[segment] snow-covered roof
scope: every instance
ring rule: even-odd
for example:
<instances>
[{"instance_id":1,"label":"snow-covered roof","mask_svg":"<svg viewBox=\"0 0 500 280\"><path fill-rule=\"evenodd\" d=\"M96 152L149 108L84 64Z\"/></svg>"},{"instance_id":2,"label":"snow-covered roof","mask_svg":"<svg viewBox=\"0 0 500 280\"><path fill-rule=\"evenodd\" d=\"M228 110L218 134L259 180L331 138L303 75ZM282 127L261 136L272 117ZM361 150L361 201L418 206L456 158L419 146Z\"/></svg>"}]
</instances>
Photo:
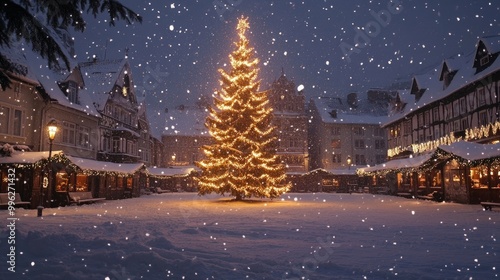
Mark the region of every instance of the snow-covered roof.
<instances>
[{"instance_id":1,"label":"snow-covered roof","mask_svg":"<svg viewBox=\"0 0 500 280\"><path fill-rule=\"evenodd\" d=\"M124 174L134 174L139 170L145 165L142 163L115 163L111 162L99 161L88 159L80 158L72 156L66 156L71 162L80 168L84 171L112 172Z\"/></svg>"},{"instance_id":2,"label":"snow-covered roof","mask_svg":"<svg viewBox=\"0 0 500 280\"><path fill-rule=\"evenodd\" d=\"M440 149L450 154L452 154L461 158L468 161L473 161L482 160L490 158L500 157L500 144L480 144L472 142L460 141L448 145L444 145L437 147Z\"/></svg>"},{"instance_id":3,"label":"snow-covered roof","mask_svg":"<svg viewBox=\"0 0 500 280\"><path fill-rule=\"evenodd\" d=\"M72 108L90 115L99 117L100 115L97 111L90 96L83 90L79 90L78 97L79 105L69 101L68 97L64 93L59 86L57 82L64 81L69 74L69 71L62 70L58 72L48 68L46 60L28 49L25 53L26 58L29 62L30 68L34 75L45 90L51 99L55 100L60 104L66 107Z\"/></svg>"},{"instance_id":4,"label":"snow-covered roof","mask_svg":"<svg viewBox=\"0 0 500 280\"><path fill-rule=\"evenodd\" d=\"M102 109L109 97L109 92L111 92L115 83L116 83L121 72L127 63L127 59L123 58L124 59L110 60L96 60L96 61L80 63L79 67L83 77L85 85L85 91L91 96L93 101L98 108L98 109Z\"/></svg>"},{"instance_id":5,"label":"snow-covered roof","mask_svg":"<svg viewBox=\"0 0 500 280\"><path fill-rule=\"evenodd\" d=\"M386 108L381 108L379 104L370 103L366 100L363 99L359 100L358 107L354 108L350 107L345 100L339 98L329 97L316 97L311 99L320 115L323 122L326 123L351 124L380 124L387 121L387 113ZM336 114L336 119L331 115L333 110Z\"/></svg>"},{"instance_id":6,"label":"snow-covered roof","mask_svg":"<svg viewBox=\"0 0 500 280\"><path fill-rule=\"evenodd\" d=\"M381 171L384 170L391 170L409 168L416 168L422 165L429 160L430 160L433 154L429 153L430 154L426 154L417 156L409 158L397 159L381 164L377 165L358 169L361 173Z\"/></svg>"},{"instance_id":7,"label":"snow-covered roof","mask_svg":"<svg viewBox=\"0 0 500 280\"><path fill-rule=\"evenodd\" d=\"M209 136L208 131L204 124L207 116L208 116L208 112L205 108L200 108L197 106L179 106L175 109L169 110L166 114L165 124L164 129L162 135L169 135L198 136Z\"/></svg>"},{"instance_id":8,"label":"snow-covered roof","mask_svg":"<svg viewBox=\"0 0 500 280\"><path fill-rule=\"evenodd\" d=\"M464 56L458 56L452 60L448 60L453 66L454 70L458 70L451 82L445 89L443 86L443 82L439 80L441 72L442 64L423 75L418 75L413 78L417 83L420 89L426 88L426 90L418 101L412 100L404 100L407 104L400 113L391 115L383 125L385 126L404 118L425 107L432 103L439 101L453 94L466 85L479 81L492 74L500 70L500 59L497 58L489 67L477 73L473 66L476 52L472 52ZM486 46L491 53L496 53L500 51L500 36L493 36L480 39Z\"/></svg>"},{"instance_id":9,"label":"snow-covered roof","mask_svg":"<svg viewBox=\"0 0 500 280\"><path fill-rule=\"evenodd\" d=\"M146 168L146 173L153 176L163 176L167 177L180 176L188 176L191 172L196 170L196 168L194 167L179 167L163 168L150 167Z\"/></svg>"},{"instance_id":10,"label":"snow-covered roof","mask_svg":"<svg viewBox=\"0 0 500 280\"><path fill-rule=\"evenodd\" d=\"M49 153L48 151L36 152L30 152L14 151L8 156L4 157L0 157L0 164L33 164L41 160L49 158L48 157ZM52 152L51 156L60 155L64 152L60 151L52 151Z\"/></svg>"}]
</instances>

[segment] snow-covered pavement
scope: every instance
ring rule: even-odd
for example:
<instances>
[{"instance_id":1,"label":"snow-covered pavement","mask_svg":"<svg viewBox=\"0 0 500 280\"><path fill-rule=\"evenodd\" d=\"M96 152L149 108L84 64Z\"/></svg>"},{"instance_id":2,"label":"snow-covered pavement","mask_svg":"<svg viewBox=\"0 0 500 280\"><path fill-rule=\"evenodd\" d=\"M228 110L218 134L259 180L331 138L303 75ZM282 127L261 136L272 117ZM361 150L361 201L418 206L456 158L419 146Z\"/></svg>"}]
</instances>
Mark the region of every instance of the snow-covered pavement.
<instances>
[{"instance_id":1,"label":"snow-covered pavement","mask_svg":"<svg viewBox=\"0 0 500 280\"><path fill-rule=\"evenodd\" d=\"M36 210L17 209L15 225L15 272L9 271L8 256L10 249L7 210L0 211L0 219L4 225L0 234L1 279L252 279L500 279L500 211L482 211L482 206L414 200L382 195L358 194L287 194L275 201L255 201L235 202L220 196L199 197L196 193L170 193L130 199L44 210L42 218L36 218Z\"/></svg>"}]
</instances>

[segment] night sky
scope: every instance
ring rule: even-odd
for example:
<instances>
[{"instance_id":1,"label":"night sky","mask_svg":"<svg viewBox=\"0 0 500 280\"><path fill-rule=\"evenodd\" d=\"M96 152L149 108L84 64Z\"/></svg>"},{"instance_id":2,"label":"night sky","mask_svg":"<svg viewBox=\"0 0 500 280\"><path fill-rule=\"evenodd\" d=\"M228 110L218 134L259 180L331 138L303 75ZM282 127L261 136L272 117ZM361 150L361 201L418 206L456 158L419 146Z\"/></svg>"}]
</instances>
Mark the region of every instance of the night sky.
<instances>
[{"instance_id":1,"label":"night sky","mask_svg":"<svg viewBox=\"0 0 500 280\"><path fill-rule=\"evenodd\" d=\"M233 43L236 39L236 19L242 15L250 17L251 42L260 61L261 89L264 89L284 71L297 85L304 85L306 97L320 96L343 96L350 92L362 92L371 87L385 87L398 80L408 82L413 74L424 72L441 63L443 59L460 53L465 54L472 52L479 37L500 34L500 1L471 1L465 0L451 1L366 1L357 0L345 1L252 1L248 0L168 1L157 1L149 3L141 1L121 0L125 4L144 17L143 23L127 26L123 21L112 27L101 18L88 17L88 27L84 34L74 34L78 61L84 61L95 55L99 58L115 59L123 57L126 47L131 62L136 91L139 96L145 92L149 118L157 135L162 131L165 115L165 107L171 109L180 104L192 104L202 95L210 95L218 86L218 68L227 67L229 54L233 49ZM222 6L225 2L230 8L225 10Z\"/></svg>"}]
</instances>

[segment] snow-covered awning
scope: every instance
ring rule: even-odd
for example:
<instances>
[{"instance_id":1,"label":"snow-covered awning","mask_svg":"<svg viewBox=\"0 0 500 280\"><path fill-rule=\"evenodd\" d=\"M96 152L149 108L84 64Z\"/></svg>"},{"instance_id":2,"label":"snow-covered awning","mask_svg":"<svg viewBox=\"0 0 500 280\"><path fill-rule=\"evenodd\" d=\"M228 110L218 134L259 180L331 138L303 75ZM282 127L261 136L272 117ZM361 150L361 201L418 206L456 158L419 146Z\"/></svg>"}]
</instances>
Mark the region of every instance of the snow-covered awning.
<instances>
[{"instance_id":1,"label":"snow-covered awning","mask_svg":"<svg viewBox=\"0 0 500 280\"><path fill-rule=\"evenodd\" d=\"M422 166L430 160L432 159L433 153L429 153L427 154L421 155L409 158L407 158L392 160L388 162L369 167L362 168L358 168L357 172L361 174L364 173L375 173L385 171L395 170L408 169L414 169Z\"/></svg>"},{"instance_id":2,"label":"snow-covered awning","mask_svg":"<svg viewBox=\"0 0 500 280\"><path fill-rule=\"evenodd\" d=\"M161 168L150 167L146 168L146 173L151 176L164 177L183 177L187 176L192 172L196 170L195 167L181 167Z\"/></svg>"},{"instance_id":3,"label":"snow-covered awning","mask_svg":"<svg viewBox=\"0 0 500 280\"><path fill-rule=\"evenodd\" d=\"M486 160L491 161L500 160L500 143L494 144L481 144L472 142L461 141L446 145L442 145L438 147L437 151L447 155L451 157L452 156L459 160L459 161L473 165L479 165Z\"/></svg>"},{"instance_id":4,"label":"snow-covered awning","mask_svg":"<svg viewBox=\"0 0 500 280\"><path fill-rule=\"evenodd\" d=\"M15 151L10 154L10 156L0 157L0 164L33 164L44 159L48 158L49 153L48 151L36 152L27 152ZM52 151L52 152L51 156L60 155L64 154L63 153L62 151Z\"/></svg>"},{"instance_id":5,"label":"snow-covered awning","mask_svg":"<svg viewBox=\"0 0 500 280\"><path fill-rule=\"evenodd\" d=\"M70 156L66 156L70 161L84 171L103 172L113 172L123 174L133 174L140 170L144 165L143 163L117 163L101 161L94 160L81 158Z\"/></svg>"}]
</instances>

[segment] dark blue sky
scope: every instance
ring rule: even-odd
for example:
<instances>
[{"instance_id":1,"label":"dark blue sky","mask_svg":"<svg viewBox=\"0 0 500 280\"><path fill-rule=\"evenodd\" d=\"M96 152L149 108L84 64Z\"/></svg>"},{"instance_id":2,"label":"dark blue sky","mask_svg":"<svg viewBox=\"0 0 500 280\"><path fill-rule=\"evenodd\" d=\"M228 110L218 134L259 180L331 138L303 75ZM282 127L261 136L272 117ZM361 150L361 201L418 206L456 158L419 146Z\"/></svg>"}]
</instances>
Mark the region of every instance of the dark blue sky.
<instances>
[{"instance_id":1,"label":"dark blue sky","mask_svg":"<svg viewBox=\"0 0 500 280\"><path fill-rule=\"evenodd\" d=\"M151 123L161 128L165 108L172 108L180 104L192 104L201 94L211 94L218 85L218 74L217 69L228 63L228 55L233 49L232 42L236 40L235 24L240 15L250 16L251 34L250 38L260 60L262 89L279 76L283 67L287 76L293 79L297 85L304 84L307 97L322 95L344 95L353 91L362 92L371 87L384 87L396 80L409 81L413 73L417 73L437 64L447 57L473 51L479 36L500 34L500 1L420 1L364 1L360 0L342 1L296 0L284 1L218 0L196 1L158 1L147 3L142 1L122 0L122 2L143 16L145 22L128 26L119 22L116 27L110 27L105 21L89 19L87 32L75 35L78 59L82 61L93 55L109 58L123 58L125 48L129 47L129 58L134 68L134 81L139 90L146 90L146 97ZM228 11L221 8L222 3L235 3ZM348 52L348 47L355 47L353 52Z\"/></svg>"}]
</instances>

